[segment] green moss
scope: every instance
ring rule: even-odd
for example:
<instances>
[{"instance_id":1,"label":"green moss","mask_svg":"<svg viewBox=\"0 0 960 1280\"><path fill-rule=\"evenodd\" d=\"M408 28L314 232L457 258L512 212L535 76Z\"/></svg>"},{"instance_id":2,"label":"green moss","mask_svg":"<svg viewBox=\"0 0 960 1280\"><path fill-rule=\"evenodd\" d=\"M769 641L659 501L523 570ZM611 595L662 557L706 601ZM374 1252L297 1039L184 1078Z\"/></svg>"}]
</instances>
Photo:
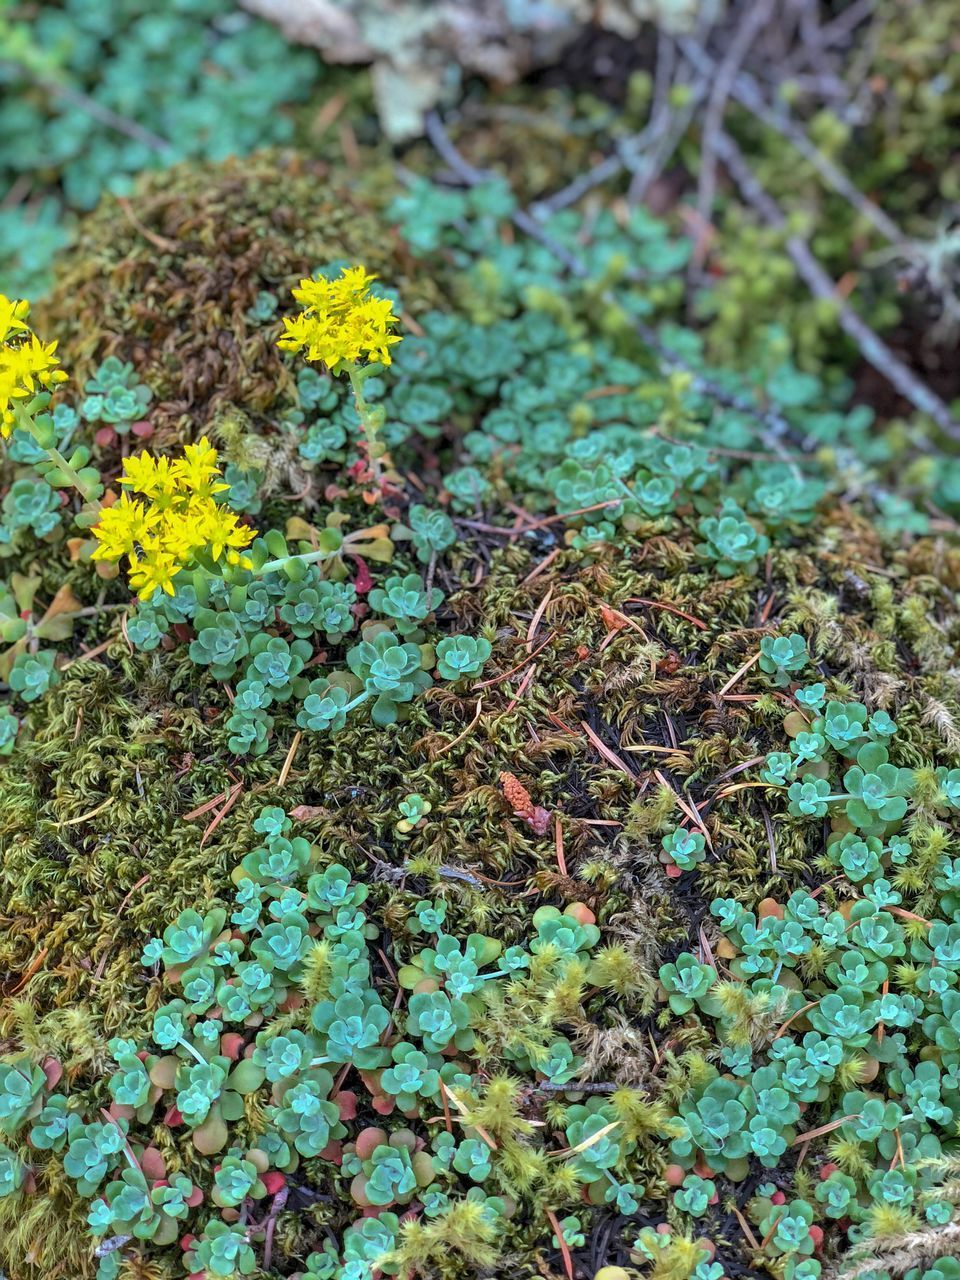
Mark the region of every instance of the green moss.
<instances>
[{"instance_id":1,"label":"green moss","mask_svg":"<svg viewBox=\"0 0 960 1280\"><path fill-rule=\"evenodd\" d=\"M0 772L0 964L4 985L2 1050L61 1062L72 1093L106 1106L107 1039L117 1034L141 1038L169 993L139 965L142 945L188 907L228 907L234 866L251 846L251 824L264 805L282 805L316 846L321 863L340 862L371 889L367 910L383 933L386 975L410 956L400 930L425 895L445 901L451 933L481 932L511 942L525 935L532 908L582 901L597 913L606 950L594 990L563 983L523 1011L531 1045L543 1038L542 1012L570 1021L587 1082L626 1086L610 1102L638 1145L630 1174L656 1204L666 1152L658 1112L637 1106L678 1100L719 1055L704 1026L654 1006L659 964L700 946L711 897L734 897L748 906L806 883L824 850L820 827L786 816L786 802L756 785L757 759L784 746L784 696L752 662L765 635L804 635L831 693L897 712L899 764L928 769L913 841L932 866L940 852L932 766L960 763L960 706L950 664L960 637L960 556L940 541L879 534L859 509L829 499L750 571L721 578L698 553L700 513L685 505L670 526L626 520L614 542L571 548L550 524L517 538L462 524L457 546L435 566L449 631L485 632L494 648L481 683L435 687L411 704L408 719L384 728L356 718L334 737L296 736L295 706L280 705L266 753L241 762L224 750L224 688L191 663L185 645L132 654L115 612L84 618L60 684L27 711L25 741ZM271 456L272 423L296 404L291 374L248 311L264 288L280 292L321 262L347 257L382 271L413 313L442 304L454 281L426 279L362 209L292 162L278 174L275 161L150 183L119 230L108 209L95 215L38 325L62 338L64 362L81 379L110 353L130 363L154 393L155 446L162 450L209 430L265 459L267 519L281 522L292 492L312 518L319 503L290 458ZM37 1194L0 1203L0 1263L13 1280L46 1280L60 1263L78 1280L92 1274L89 1239L58 1155L36 1162ZM452 1263L439 1256L443 1233L421 1221L405 1229L399 1256L457 1275L487 1265L492 1247L529 1272L548 1251L549 1223L527 1205L492 1243L461 1204L449 1224L459 1243ZM355 1206L309 1199L279 1214L273 1263L282 1275L354 1218ZM514 1182L559 1212L580 1194L569 1165L517 1143L506 1157ZM31 553L48 597L65 581L84 602L125 597L55 540ZM666 876L661 839L694 803L710 837L710 854L686 881ZM565 1130L571 1101L509 1087L477 1122L509 1131L517 1116ZM498 1045L517 1032L515 1011L493 1002L484 1023L482 1060L498 1075ZM209 1161L159 1123L153 1139L168 1158L209 1186ZM413 791L431 803L429 822L398 835L399 803ZM262 1100L253 1097L237 1127L243 1141L262 1127ZM744 1009L745 1034L773 1027L771 1011ZM142 1275L178 1275L179 1258L144 1265ZM910 908L922 914L935 896L921 877ZM304 1185L327 1184L322 1166L304 1171ZM347 492L342 507L359 520L363 502ZM828 884L823 900L836 906L845 887ZM723 1239L724 1257L736 1260L741 1246Z\"/></svg>"}]
</instances>

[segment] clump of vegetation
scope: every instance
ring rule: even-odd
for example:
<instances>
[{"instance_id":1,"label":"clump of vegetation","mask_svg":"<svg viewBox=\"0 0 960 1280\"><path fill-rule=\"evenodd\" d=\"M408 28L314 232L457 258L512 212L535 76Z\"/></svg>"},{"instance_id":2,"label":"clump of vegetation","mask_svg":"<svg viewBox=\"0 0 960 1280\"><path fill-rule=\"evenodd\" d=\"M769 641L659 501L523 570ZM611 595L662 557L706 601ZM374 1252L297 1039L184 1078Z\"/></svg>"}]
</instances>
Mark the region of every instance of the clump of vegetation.
<instances>
[{"instance_id":1,"label":"clump of vegetation","mask_svg":"<svg viewBox=\"0 0 960 1280\"><path fill-rule=\"evenodd\" d=\"M31 7L4 4L0 22L2 104L0 111L0 187L15 197L0 214L0 288L39 295L52 283L51 258L70 238L62 212L92 210L104 192L127 197L142 170L170 167L189 159L213 162L291 140L295 129L289 107L304 100L317 84L320 61L307 50L291 48L274 28L213 0L176 0L159 13L149 0L118 0L107 10L92 0L66 0Z\"/></svg>"},{"instance_id":2,"label":"clump of vegetation","mask_svg":"<svg viewBox=\"0 0 960 1280\"><path fill-rule=\"evenodd\" d=\"M544 221L555 248L503 233L517 207L503 186L476 184L457 226L411 248L401 237L420 207L407 197L392 208L399 235L293 161L281 186L270 159L146 184L125 227L95 213L56 294L30 318L20 302L4 306L4 541L18 560L0 592L1 671L11 697L0 725L2 1060L0 1067L0 1263L15 1280L64 1268L82 1280L133 1276L460 1277L513 1269L554 1274L812 1280L869 1258L876 1277L942 1280L955 1220L960 902L955 828L960 801L960 698L953 673L960 564L952 530L875 482L885 444L849 464L870 434L842 386L800 369L790 344L767 336L736 369L712 366L703 334L679 324L674 279L693 247L649 215ZM632 252L647 254L649 278L628 273ZM584 273L564 271L564 253L587 255Z\"/></svg>"}]
</instances>

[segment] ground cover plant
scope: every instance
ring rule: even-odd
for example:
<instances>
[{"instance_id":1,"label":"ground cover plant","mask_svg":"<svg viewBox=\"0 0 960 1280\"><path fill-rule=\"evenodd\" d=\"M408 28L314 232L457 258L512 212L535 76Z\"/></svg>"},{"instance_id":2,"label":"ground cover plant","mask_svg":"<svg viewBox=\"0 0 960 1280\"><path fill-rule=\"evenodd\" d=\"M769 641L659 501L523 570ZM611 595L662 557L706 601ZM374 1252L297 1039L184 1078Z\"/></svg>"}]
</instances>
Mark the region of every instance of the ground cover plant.
<instances>
[{"instance_id":1,"label":"ground cover plant","mask_svg":"<svg viewBox=\"0 0 960 1280\"><path fill-rule=\"evenodd\" d=\"M47 298L0 297L0 680L0 1267L11 1280L450 1277L957 1280L960 1095L960 699L956 671L960 554L939 455L919 456L929 423L885 418L863 403L846 353L815 360L796 312L757 316L747 343L732 342L724 278L705 284L692 313L685 282L699 245L679 221L618 201L531 219L523 182L491 168L484 131L449 133L437 115L398 183L289 151L156 173L86 218Z\"/></svg>"},{"instance_id":2,"label":"ground cover plant","mask_svg":"<svg viewBox=\"0 0 960 1280\"><path fill-rule=\"evenodd\" d=\"M4 1267L49 1272L64 1255L77 1274L483 1274L506 1264L588 1275L613 1265L653 1275L821 1274L844 1250L920 1250L952 1252L953 868L958 741L948 655L956 640L956 551L929 530L906 530L870 499L838 500L836 474L774 434L744 380L662 367L631 325L645 286L624 286L620 311L524 245L512 274L485 258L456 270L360 251L365 217L309 198L316 180L290 175L318 230L293 249L255 174L226 169L217 187L184 173L186 204L144 194L137 220L172 247L160 267L135 228L120 241L94 218L83 259L45 311L8 311L8 451L32 491L60 493L54 528L13 528L9 544L32 573L10 577L4 839L6 1009ZM164 353L189 310L200 368L205 318L229 299L235 337L206 381ZM359 320L354 383L289 351L340 315ZM14 385L35 350L68 379L47 392ZM792 388L781 353L766 387L790 429ZM150 539L194 522L175 573ZM111 312L109 357L83 316ZM220 240L205 257L192 251L212 217ZM312 285L304 251L326 258ZM108 285L124 262L129 294ZM838 408L836 432L858 430Z\"/></svg>"}]
</instances>

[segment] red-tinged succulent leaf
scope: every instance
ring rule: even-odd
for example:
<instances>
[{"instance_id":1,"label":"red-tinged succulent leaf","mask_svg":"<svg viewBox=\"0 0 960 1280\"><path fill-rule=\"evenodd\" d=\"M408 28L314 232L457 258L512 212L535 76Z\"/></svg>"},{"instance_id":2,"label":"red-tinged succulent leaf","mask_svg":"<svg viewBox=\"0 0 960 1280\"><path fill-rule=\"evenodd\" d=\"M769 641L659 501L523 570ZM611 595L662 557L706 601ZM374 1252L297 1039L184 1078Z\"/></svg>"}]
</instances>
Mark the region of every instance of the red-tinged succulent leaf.
<instances>
[{"instance_id":1,"label":"red-tinged succulent leaf","mask_svg":"<svg viewBox=\"0 0 960 1280\"><path fill-rule=\"evenodd\" d=\"M351 1091L343 1091L336 1094L333 1100L339 1108L340 1119L345 1122L355 1119L357 1114L358 1101L355 1093Z\"/></svg>"},{"instance_id":2,"label":"red-tinged succulent leaf","mask_svg":"<svg viewBox=\"0 0 960 1280\"><path fill-rule=\"evenodd\" d=\"M150 1068L148 1074L152 1083L163 1089L174 1089L176 1074L180 1061L175 1055L167 1055L157 1059Z\"/></svg>"},{"instance_id":3,"label":"red-tinged succulent leaf","mask_svg":"<svg viewBox=\"0 0 960 1280\"><path fill-rule=\"evenodd\" d=\"M155 1146L147 1146L138 1160L145 1177L149 1180L158 1181L166 1178L166 1166L161 1152Z\"/></svg>"},{"instance_id":4,"label":"red-tinged succulent leaf","mask_svg":"<svg viewBox=\"0 0 960 1280\"><path fill-rule=\"evenodd\" d=\"M360 1131L355 1140L356 1153L361 1160L369 1159L378 1146L387 1145L389 1137L388 1133L382 1128L369 1126Z\"/></svg>"},{"instance_id":5,"label":"red-tinged succulent leaf","mask_svg":"<svg viewBox=\"0 0 960 1280\"><path fill-rule=\"evenodd\" d=\"M226 1146L228 1139L228 1132L226 1124L218 1108L213 1107L206 1120L193 1131L192 1138L194 1145L201 1154L208 1155L216 1154Z\"/></svg>"},{"instance_id":6,"label":"red-tinged succulent leaf","mask_svg":"<svg viewBox=\"0 0 960 1280\"><path fill-rule=\"evenodd\" d=\"M221 1053L232 1061L237 1061L239 1058L244 1046L244 1038L241 1034L234 1032L229 1032L222 1035L220 1041L220 1049Z\"/></svg>"},{"instance_id":7,"label":"red-tinged succulent leaf","mask_svg":"<svg viewBox=\"0 0 960 1280\"><path fill-rule=\"evenodd\" d=\"M57 1059L50 1057L44 1060L41 1068L47 1081L47 1087L52 1090L59 1082L63 1074L63 1066Z\"/></svg>"}]
</instances>

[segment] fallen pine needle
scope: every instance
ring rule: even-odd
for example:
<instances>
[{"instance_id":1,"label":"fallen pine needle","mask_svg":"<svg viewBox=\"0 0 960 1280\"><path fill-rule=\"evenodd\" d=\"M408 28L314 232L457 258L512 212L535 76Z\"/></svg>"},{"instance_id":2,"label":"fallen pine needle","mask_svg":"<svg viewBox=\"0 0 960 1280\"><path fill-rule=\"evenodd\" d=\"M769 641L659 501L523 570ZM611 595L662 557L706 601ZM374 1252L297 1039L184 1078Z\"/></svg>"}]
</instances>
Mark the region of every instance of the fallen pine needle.
<instances>
[{"instance_id":1,"label":"fallen pine needle","mask_svg":"<svg viewBox=\"0 0 960 1280\"><path fill-rule=\"evenodd\" d=\"M508 714L515 708L534 678L538 669L535 663L528 668L524 675L515 693L505 709Z\"/></svg>"},{"instance_id":2,"label":"fallen pine needle","mask_svg":"<svg viewBox=\"0 0 960 1280\"><path fill-rule=\"evenodd\" d=\"M40 968L49 952L49 948L45 947L41 950L9 994L14 995L21 991Z\"/></svg>"},{"instance_id":3,"label":"fallen pine needle","mask_svg":"<svg viewBox=\"0 0 960 1280\"><path fill-rule=\"evenodd\" d=\"M439 758L454 747L465 738L466 738L479 721L482 713L482 697L478 698L475 714L472 720L458 736L448 743L443 746L436 754L435 758Z\"/></svg>"},{"instance_id":4,"label":"fallen pine needle","mask_svg":"<svg viewBox=\"0 0 960 1280\"><path fill-rule=\"evenodd\" d=\"M522 580L520 585L527 585L548 567L564 548L560 547L556 547L544 557L526 577Z\"/></svg>"},{"instance_id":5,"label":"fallen pine needle","mask_svg":"<svg viewBox=\"0 0 960 1280\"><path fill-rule=\"evenodd\" d=\"M760 781L745 781L725 788L717 792L714 798L719 799L726 798L736 793L746 789L763 788L769 788L771 784Z\"/></svg>"},{"instance_id":6,"label":"fallen pine needle","mask_svg":"<svg viewBox=\"0 0 960 1280\"><path fill-rule=\"evenodd\" d=\"M619 1119L610 1122L574 1146L550 1152L551 1158L559 1158L580 1153L590 1148L622 1123Z\"/></svg>"},{"instance_id":7,"label":"fallen pine needle","mask_svg":"<svg viewBox=\"0 0 960 1280\"><path fill-rule=\"evenodd\" d=\"M468 1109L451 1089L441 1080L440 1084L441 1092L453 1102L464 1119L468 1119L469 1113ZM498 1149L495 1140L480 1126L475 1124L470 1126L475 1129L477 1133L493 1152Z\"/></svg>"},{"instance_id":8,"label":"fallen pine needle","mask_svg":"<svg viewBox=\"0 0 960 1280\"><path fill-rule=\"evenodd\" d=\"M115 797L109 796L105 801L91 811L73 818L63 821L57 824L57 829L81 823L94 817L114 803Z\"/></svg>"},{"instance_id":9,"label":"fallen pine needle","mask_svg":"<svg viewBox=\"0 0 960 1280\"><path fill-rule=\"evenodd\" d=\"M777 1030L771 1040L775 1040L782 1036L792 1023L798 1018L820 1003L820 999L809 1002L801 1008L793 1013Z\"/></svg>"},{"instance_id":10,"label":"fallen pine needle","mask_svg":"<svg viewBox=\"0 0 960 1280\"><path fill-rule=\"evenodd\" d=\"M115 914L116 918L120 917L136 891L149 882L151 878L150 874L145 874L132 886L121 902ZM98 983L102 978L110 951L109 945L102 955L92 979L94 983Z\"/></svg>"},{"instance_id":11,"label":"fallen pine needle","mask_svg":"<svg viewBox=\"0 0 960 1280\"><path fill-rule=\"evenodd\" d=\"M222 808L207 827L201 838L200 845L201 849L207 840L214 832L227 815L239 797L243 787L243 782L236 782L230 792Z\"/></svg>"},{"instance_id":12,"label":"fallen pine needle","mask_svg":"<svg viewBox=\"0 0 960 1280\"><path fill-rule=\"evenodd\" d=\"M776 1217L774 1221L766 1235L763 1239L759 1247L760 1252L765 1250L773 1238L780 1223L786 1212L786 1207Z\"/></svg>"},{"instance_id":13,"label":"fallen pine needle","mask_svg":"<svg viewBox=\"0 0 960 1280\"><path fill-rule=\"evenodd\" d=\"M562 876L567 877L568 873L564 855L564 844L560 814L555 814L555 839L556 857L559 871Z\"/></svg>"},{"instance_id":14,"label":"fallen pine needle","mask_svg":"<svg viewBox=\"0 0 960 1280\"><path fill-rule=\"evenodd\" d=\"M725 696L747 671L749 671L760 659L761 653L758 651L751 656L749 660L740 667L728 681L719 692L720 697Z\"/></svg>"},{"instance_id":15,"label":"fallen pine needle","mask_svg":"<svg viewBox=\"0 0 960 1280\"><path fill-rule=\"evenodd\" d=\"M566 732L569 736L576 736L575 730L573 729L552 712L548 710L546 713L547 717L553 724Z\"/></svg>"},{"instance_id":16,"label":"fallen pine needle","mask_svg":"<svg viewBox=\"0 0 960 1280\"><path fill-rule=\"evenodd\" d=\"M708 630L707 623L696 617L685 612L677 607L666 603L645 598L630 598L629 603L637 603L650 608L659 609L673 614L687 621L702 630Z\"/></svg>"},{"instance_id":17,"label":"fallen pine needle","mask_svg":"<svg viewBox=\"0 0 960 1280\"><path fill-rule=\"evenodd\" d=\"M293 762L302 739L302 731L298 730L295 734L285 760L279 776L277 786L282 787L285 785L293 764Z\"/></svg>"},{"instance_id":18,"label":"fallen pine needle","mask_svg":"<svg viewBox=\"0 0 960 1280\"><path fill-rule=\"evenodd\" d=\"M81 653L64 664L60 670L65 671L77 663L86 660L91 660L96 657L105 652L108 647L113 643L115 638L109 638L93 648Z\"/></svg>"},{"instance_id":19,"label":"fallen pine needle","mask_svg":"<svg viewBox=\"0 0 960 1280\"><path fill-rule=\"evenodd\" d=\"M545 1207L545 1213L554 1232L563 1259L564 1267L568 1280L574 1280L574 1273L572 1257L563 1235L563 1229L555 1213L551 1208Z\"/></svg>"},{"instance_id":20,"label":"fallen pine needle","mask_svg":"<svg viewBox=\"0 0 960 1280\"><path fill-rule=\"evenodd\" d=\"M679 806L684 813L699 829L703 834L707 845L712 851L713 847L710 835L698 811L689 805L669 782L659 769L654 769L654 774L662 786L672 792Z\"/></svg>"},{"instance_id":21,"label":"fallen pine needle","mask_svg":"<svg viewBox=\"0 0 960 1280\"><path fill-rule=\"evenodd\" d=\"M759 1251L760 1246L751 1229L749 1224L738 1207L734 1204L732 1208L747 1242L754 1251Z\"/></svg>"},{"instance_id":22,"label":"fallen pine needle","mask_svg":"<svg viewBox=\"0 0 960 1280\"><path fill-rule=\"evenodd\" d=\"M208 812L222 802L226 802L229 798L232 791L237 784L233 784L233 787L228 787L221 793L192 810L183 817L183 821L189 821L197 818Z\"/></svg>"},{"instance_id":23,"label":"fallen pine needle","mask_svg":"<svg viewBox=\"0 0 960 1280\"><path fill-rule=\"evenodd\" d=\"M554 588L552 584L545 593L532 618L526 634L526 641L528 652L532 654L533 644L538 626L552 597Z\"/></svg>"},{"instance_id":24,"label":"fallen pine needle","mask_svg":"<svg viewBox=\"0 0 960 1280\"><path fill-rule=\"evenodd\" d=\"M483 689L504 681L521 669L541 652L555 637L557 633L553 631L536 649L526 655L523 660L505 672L472 685L473 690Z\"/></svg>"},{"instance_id":25,"label":"fallen pine needle","mask_svg":"<svg viewBox=\"0 0 960 1280\"><path fill-rule=\"evenodd\" d=\"M607 747L589 725L584 720L579 723L592 744L602 757L629 777L636 782L636 776L621 758L616 755L611 749Z\"/></svg>"},{"instance_id":26,"label":"fallen pine needle","mask_svg":"<svg viewBox=\"0 0 960 1280\"><path fill-rule=\"evenodd\" d=\"M851 1121L859 1118L861 1113L856 1113L851 1115L844 1116L816 1128L797 1135L790 1145L794 1146L807 1142L831 1132Z\"/></svg>"}]
</instances>

